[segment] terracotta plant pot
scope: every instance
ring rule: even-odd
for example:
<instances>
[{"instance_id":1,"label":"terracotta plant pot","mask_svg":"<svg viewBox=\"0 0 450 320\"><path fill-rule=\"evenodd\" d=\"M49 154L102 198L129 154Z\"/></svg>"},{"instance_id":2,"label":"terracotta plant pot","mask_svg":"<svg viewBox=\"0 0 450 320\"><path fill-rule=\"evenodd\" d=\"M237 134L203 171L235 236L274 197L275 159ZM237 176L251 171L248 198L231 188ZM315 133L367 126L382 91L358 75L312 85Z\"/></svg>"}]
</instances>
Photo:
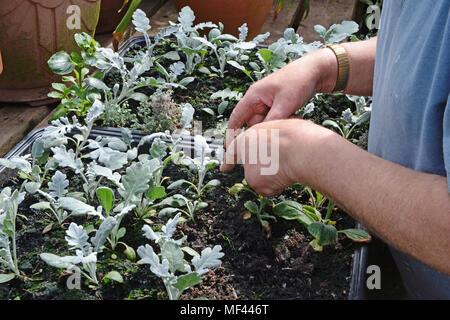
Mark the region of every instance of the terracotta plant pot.
<instances>
[{"instance_id":1,"label":"terracotta plant pot","mask_svg":"<svg viewBox=\"0 0 450 320\"><path fill-rule=\"evenodd\" d=\"M60 76L55 76L48 67L47 62L51 55L58 51L64 50L70 52L75 51L77 47L74 38L74 33L87 32L92 34L97 24L100 10L100 0L10 0L2 2L0 9L0 45L3 57L4 72L0 77L0 101L9 102L26 102L32 105L41 105L48 101L47 92L48 94L52 82L60 81Z\"/></svg>"},{"instance_id":2,"label":"terracotta plant pot","mask_svg":"<svg viewBox=\"0 0 450 320\"><path fill-rule=\"evenodd\" d=\"M196 23L210 21L215 23L222 22L225 26L225 32L237 36L239 32L238 29L242 24L246 23L249 29L248 38L251 39L260 33L266 19L271 9L274 2L273 0L187 0L174 0L176 6L179 12L184 6L190 6L194 12L196 17Z\"/></svg>"},{"instance_id":3,"label":"terracotta plant pot","mask_svg":"<svg viewBox=\"0 0 450 320\"><path fill-rule=\"evenodd\" d=\"M100 15L98 24L96 30L96 34L99 34L113 32L117 26L120 22L127 10L128 5L119 13L118 11L121 9L124 2L124 0L103 0L101 3Z\"/></svg>"}]
</instances>

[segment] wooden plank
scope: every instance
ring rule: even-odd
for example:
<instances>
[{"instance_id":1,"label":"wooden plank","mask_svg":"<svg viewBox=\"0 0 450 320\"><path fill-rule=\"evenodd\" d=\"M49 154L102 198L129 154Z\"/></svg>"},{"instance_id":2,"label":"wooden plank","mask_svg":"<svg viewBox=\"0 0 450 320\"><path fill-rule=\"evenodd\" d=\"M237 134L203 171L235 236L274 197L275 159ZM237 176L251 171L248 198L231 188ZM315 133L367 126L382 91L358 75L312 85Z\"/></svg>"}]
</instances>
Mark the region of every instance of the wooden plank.
<instances>
[{"instance_id":1,"label":"wooden plank","mask_svg":"<svg viewBox=\"0 0 450 320\"><path fill-rule=\"evenodd\" d=\"M23 137L36 127L37 124L51 112L55 105L49 106L31 107L24 105L7 104L0 106L0 157L5 155L11 148L21 141Z\"/></svg>"}]
</instances>

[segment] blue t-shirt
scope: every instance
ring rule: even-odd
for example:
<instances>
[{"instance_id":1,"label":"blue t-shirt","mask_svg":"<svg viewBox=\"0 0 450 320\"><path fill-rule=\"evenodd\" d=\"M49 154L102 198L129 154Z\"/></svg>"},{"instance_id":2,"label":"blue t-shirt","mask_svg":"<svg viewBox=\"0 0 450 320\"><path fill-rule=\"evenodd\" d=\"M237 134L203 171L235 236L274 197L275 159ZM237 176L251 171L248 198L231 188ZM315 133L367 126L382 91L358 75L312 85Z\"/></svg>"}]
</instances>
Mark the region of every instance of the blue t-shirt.
<instances>
[{"instance_id":1,"label":"blue t-shirt","mask_svg":"<svg viewBox=\"0 0 450 320\"><path fill-rule=\"evenodd\" d=\"M450 0L422 0L384 0L377 45L373 94L373 103L369 135L369 152L391 161L412 169L447 177L448 189L450 194L450 20ZM450 299L450 277L438 272L393 248L393 253L410 297L419 299L430 298L434 299L439 298Z\"/></svg>"}]
</instances>

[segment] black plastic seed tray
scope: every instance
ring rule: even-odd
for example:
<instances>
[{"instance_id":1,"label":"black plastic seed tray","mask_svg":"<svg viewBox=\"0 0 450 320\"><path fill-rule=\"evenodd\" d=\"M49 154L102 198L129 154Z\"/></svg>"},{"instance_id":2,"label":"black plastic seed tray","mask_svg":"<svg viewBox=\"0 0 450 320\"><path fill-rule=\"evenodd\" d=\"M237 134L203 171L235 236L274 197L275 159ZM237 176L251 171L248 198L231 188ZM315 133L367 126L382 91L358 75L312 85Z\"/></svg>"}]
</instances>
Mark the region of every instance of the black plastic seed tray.
<instances>
[{"instance_id":1,"label":"black plastic seed tray","mask_svg":"<svg viewBox=\"0 0 450 320\"><path fill-rule=\"evenodd\" d=\"M368 250L368 246L360 246L355 249L353 259L351 272L350 289L348 298L351 300L358 300L365 299L365 284ZM20 142L7 153L3 158L11 158L15 156L21 156L31 152L32 145L44 132L45 128L40 128L31 132ZM91 133L90 138L94 139L99 136L104 137L121 137L121 129L115 128L94 128ZM193 137L189 136L182 136L182 140L183 150L185 153L193 150ZM138 144L141 138L147 135L140 132L132 132L133 142L134 144ZM207 139L208 143L210 143L211 149L221 146L221 142L216 140ZM0 166L0 175L5 169L4 167ZM361 227L358 223L357 227Z\"/></svg>"}]
</instances>

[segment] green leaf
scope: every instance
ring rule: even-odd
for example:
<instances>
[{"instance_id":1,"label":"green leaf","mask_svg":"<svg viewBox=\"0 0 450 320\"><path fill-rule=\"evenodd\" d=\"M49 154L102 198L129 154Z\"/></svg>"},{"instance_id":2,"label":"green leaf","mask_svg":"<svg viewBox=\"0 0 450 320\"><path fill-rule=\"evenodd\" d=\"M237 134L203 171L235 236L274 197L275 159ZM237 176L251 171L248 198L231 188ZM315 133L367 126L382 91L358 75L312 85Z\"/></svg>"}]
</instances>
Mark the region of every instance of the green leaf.
<instances>
[{"instance_id":1,"label":"green leaf","mask_svg":"<svg viewBox=\"0 0 450 320\"><path fill-rule=\"evenodd\" d=\"M196 257L200 257L200 254L196 251L193 249L189 247L185 246L186 247L182 247L181 249L188 254L193 257L198 256Z\"/></svg>"},{"instance_id":2,"label":"green leaf","mask_svg":"<svg viewBox=\"0 0 450 320\"><path fill-rule=\"evenodd\" d=\"M75 66L71 59L70 55L68 53L61 51L63 52L58 52L53 55L48 61L48 64L51 70L55 73L59 75L65 75L70 73L74 71Z\"/></svg>"},{"instance_id":3,"label":"green leaf","mask_svg":"<svg viewBox=\"0 0 450 320\"><path fill-rule=\"evenodd\" d=\"M330 244L331 243L336 242L338 238L338 234L336 229L334 226L328 225L323 224L325 223L318 222L314 222L308 226L308 229L309 233L315 237L317 241L317 244L322 245Z\"/></svg>"},{"instance_id":4,"label":"green leaf","mask_svg":"<svg viewBox=\"0 0 450 320\"><path fill-rule=\"evenodd\" d=\"M271 60L272 56L272 51L268 49L263 48L263 49L258 50L258 53L262 59L263 59L265 63L267 63Z\"/></svg>"},{"instance_id":5,"label":"green leaf","mask_svg":"<svg viewBox=\"0 0 450 320\"><path fill-rule=\"evenodd\" d=\"M129 96L131 97L128 97L136 101L140 102L144 102L148 100L148 96L142 93L136 92Z\"/></svg>"},{"instance_id":6,"label":"green leaf","mask_svg":"<svg viewBox=\"0 0 450 320\"><path fill-rule=\"evenodd\" d=\"M248 201L244 204L245 208L246 208L251 212L255 214L258 214L259 213L259 209L257 204L256 203L251 201Z\"/></svg>"},{"instance_id":7,"label":"green leaf","mask_svg":"<svg viewBox=\"0 0 450 320\"><path fill-rule=\"evenodd\" d=\"M119 272L117 271L112 271L110 272L103 277L120 283L123 283L123 278Z\"/></svg>"},{"instance_id":8,"label":"green leaf","mask_svg":"<svg viewBox=\"0 0 450 320\"><path fill-rule=\"evenodd\" d=\"M305 225L309 225L317 220L313 219L310 215L306 214L303 209L303 206L295 201L288 200L277 204L274 206L273 211L276 215L283 218L287 220L296 220L301 223Z\"/></svg>"},{"instance_id":9,"label":"green leaf","mask_svg":"<svg viewBox=\"0 0 450 320\"><path fill-rule=\"evenodd\" d=\"M201 281L201 277L195 272L194 272L179 277L176 284L173 286L178 289L180 293L184 291L184 290L188 288L196 285L200 283Z\"/></svg>"},{"instance_id":10,"label":"green leaf","mask_svg":"<svg viewBox=\"0 0 450 320\"><path fill-rule=\"evenodd\" d=\"M14 272L9 274L0 274L0 284L8 282L14 278L15 276Z\"/></svg>"},{"instance_id":11,"label":"green leaf","mask_svg":"<svg viewBox=\"0 0 450 320\"><path fill-rule=\"evenodd\" d=\"M305 188L305 186L299 183L296 183L294 184L290 187L298 191L303 191Z\"/></svg>"},{"instance_id":12,"label":"green leaf","mask_svg":"<svg viewBox=\"0 0 450 320\"><path fill-rule=\"evenodd\" d=\"M178 208L174 208L168 207L169 208L165 208L159 211L158 216L159 214L159 217L169 216L173 214L174 213L178 212L179 210Z\"/></svg>"},{"instance_id":13,"label":"green leaf","mask_svg":"<svg viewBox=\"0 0 450 320\"><path fill-rule=\"evenodd\" d=\"M372 238L370 234L365 231L361 229L347 229L343 230L340 230L337 232L345 234L347 237L356 242L370 242Z\"/></svg>"},{"instance_id":14,"label":"green leaf","mask_svg":"<svg viewBox=\"0 0 450 320\"><path fill-rule=\"evenodd\" d=\"M156 187L151 187L148 194L151 201L164 198L165 194L166 196L165 188L162 186L154 186Z\"/></svg>"},{"instance_id":15,"label":"green leaf","mask_svg":"<svg viewBox=\"0 0 450 320\"><path fill-rule=\"evenodd\" d=\"M330 126L334 128L338 129L340 128L338 124L335 121L331 120L326 120L324 121L323 121L322 125L325 126Z\"/></svg>"},{"instance_id":16,"label":"green leaf","mask_svg":"<svg viewBox=\"0 0 450 320\"><path fill-rule=\"evenodd\" d=\"M126 248L124 251L125 256L126 254L127 259L131 261L135 261L136 259L136 253L134 249L131 247L126 245L125 244Z\"/></svg>"},{"instance_id":17,"label":"green leaf","mask_svg":"<svg viewBox=\"0 0 450 320\"><path fill-rule=\"evenodd\" d=\"M113 190L107 187L98 187L96 191L97 197L100 203L107 213L109 216L110 210L111 210L114 203L114 194Z\"/></svg>"},{"instance_id":18,"label":"green leaf","mask_svg":"<svg viewBox=\"0 0 450 320\"><path fill-rule=\"evenodd\" d=\"M322 246L318 244L317 239L312 240L310 243L309 243L314 250L317 251L323 251L323 247Z\"/></svg>"},{"instance_id":19,"label":"green leaf","mask_svg":"<svg viewBox=\"0 0 450 320\"><path fill-rule=\"evenodd\" d=\"M176 61L180 60L180 57L177 51L170 51L166 53L163 56L164 58Z\"/></svg>"},{"instance_id":20,"label":"green leaf","mask_svg":"<svg viewBox=\"0 0 450 320\"><path fill-rule=\"evenodd\" d=\"M239 193L240 191L244 190L245 186L241 183L237 183L231 187L228 192L231 194L235 195Z\"/></svg>"},{"instance_id":21,"label":"green leaf","mask_svg":"<svg viewBox=\"0 0 450 320\"><path fill-rule=\"evenodd\" d=\"M321 25L316 25L315 24L314 29L318 35L322 38L325 38L327 32L326 28Z\"/></svg>"},{"instance_id":22,"label":"green leaf","mask_svg":"<svg viewBox=\"0 0 450 320\"><path fill-rule=\"evenodd\" d=\"M116 239L118 240L123 237L126 233L126 229L127 228L123 227L119 229L117 233Z\"/></svg>"},{"instance_id":23,"label":"green leaf","mask_svg":"<svg viewBox=\"0 0 450 320\"><path fill-rule=\"evenodd\" d=\"M185 87L192 82L196 80L195 79L194 77L186 77L182 79L181 79L178 84Z\"/></svg>"},{"instance_id":24,"label":"green leaf","mask_svg":"<svg viewBox=\"0 0 450 320\"><path fill-rule=\"evenodd\" d=\"M322 219L322 217L320 211L313 207L308 205L303 205L303 209L302 210L304 214L305 214L315 221L315 222L323 220Z\"/></svg>"},{"instance_id":25,"label":"green leaf","mask_svg":"<svg viewBox=\"0 0 450 320\"><path fill-rule=\"evenodd\" d=\"M57 108L53 115L50 117L49 122L59 119L61 117L62 117L67 114L68 110L64 104L59 104Z\"/></svg>"},{"instance_id":26,"label":"green leaf","mask_svg":"<svg viewBox=\"0 0 450 320\"><path fill-rule=\"evenodd\" d=\"M187 184L191 185L192 183L186 180L182 179L181 179L179 180L178 180L170 184L167 188L168 190L172 190L180 187L185 184Z\"/></svg>"},{"instance_id":27,"label":"green leaf","mask_svg":"<svg viewBox=\"0 0 450 320\"><path fill-rule=\"evenodd\" d=\"M366 112L364 113L356 119L355 125L359 125L358 126L365 123L366 122L368 122L370 120L371 112Z\"/></svg>"},{"instance_id":28,"label":"green leaf","mask_svg":"<svg viewBox=\"0 0 450 320\"><path fill-rule=\"evenodd\" d=\"M65 84L61 83L52 83L52 88L63 93L66 89L67 88Z\"/></svg>"}]
</instances>

